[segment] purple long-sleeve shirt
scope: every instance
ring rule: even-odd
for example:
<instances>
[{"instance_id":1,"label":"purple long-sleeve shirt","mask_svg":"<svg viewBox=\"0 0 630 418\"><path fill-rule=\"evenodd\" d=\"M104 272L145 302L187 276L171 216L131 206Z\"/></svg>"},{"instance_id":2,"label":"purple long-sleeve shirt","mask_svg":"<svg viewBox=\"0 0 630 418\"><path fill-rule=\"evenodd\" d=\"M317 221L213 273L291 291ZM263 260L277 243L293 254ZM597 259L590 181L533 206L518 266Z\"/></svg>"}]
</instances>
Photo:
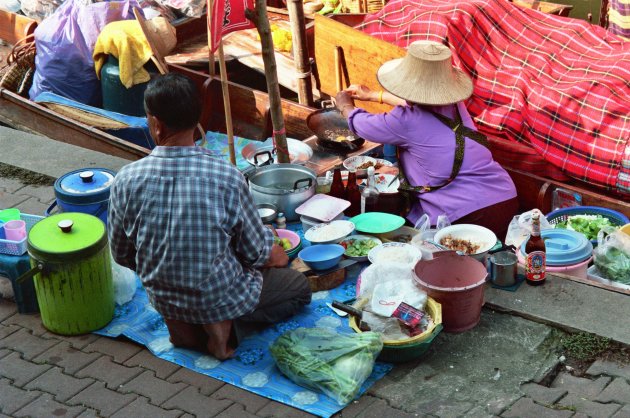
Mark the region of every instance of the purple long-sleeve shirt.
<instances>
[{"instance_id":1,"label":"purple long-sleeve shirt","mask_svg":"<svg viewBox=\"0 0 630 418\"><path fill-rule=\"evenodd\" d=\"M396 145L399 149L400 158L406 177L413 186L437 186L445 183L452 171L456 144L454 132L428 111L419 106L396 106L390 113L372 114L358 108L353 110L348 116L350 129L359 136L376 143ZM507 172L495 161L487 148L471 139L465 137L465 150L463 163L457 177L448 185L442 188L428 193L418 194L419 201L408 215L408 219L414 224L424 212L429 216L434 226L439 215L446 214L450 221L454 221L474 211L516 197L516 189ZM474 123L462 102L457 104L464 126L475 129ZM451 118L455 117L455 105L431 107L433 111Z\"/></svg>"}]
</instances>

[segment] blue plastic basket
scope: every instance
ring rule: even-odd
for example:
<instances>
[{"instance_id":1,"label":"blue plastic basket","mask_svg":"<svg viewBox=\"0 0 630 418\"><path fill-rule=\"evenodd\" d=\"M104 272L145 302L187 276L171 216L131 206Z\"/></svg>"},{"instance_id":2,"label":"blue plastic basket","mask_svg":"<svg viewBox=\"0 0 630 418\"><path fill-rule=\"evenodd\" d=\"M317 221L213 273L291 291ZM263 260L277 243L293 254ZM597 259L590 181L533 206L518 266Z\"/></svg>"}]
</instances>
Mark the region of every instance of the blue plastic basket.
<instances>
[{"instance_id":1,"label":"blue plastic basket","mask_svg":"<svg viewBox=\"0 0 630 418\"><path fill-rule=\"evenodd\" d=\"M565 208L553 211L546 215L547 220L550 224L554 225L560 222L567 221L568 217L576 215L600 215L610 221L612 225L620 227L630 222L629 218L617 211L611 209L592 206L577 206L573 207ZM591 241L595 246L597 243L597 239Z\"/></svg>"},{"instance_id":2,"label":"blue plastic basket","mask_svg":"<svg viewBox=\"0 0 630 418\"><path fill-rule=\"evenodd\" d=\"M22 213L19 218L25 222L27 231L27 237L26 237L20 241L15 241L4 239L0 239L0 253L19 256L24 254L27 250L27 245L28 233L34 224L35 224L44 217L39 216L26 214Z\"/></svg>"}]
</instances>

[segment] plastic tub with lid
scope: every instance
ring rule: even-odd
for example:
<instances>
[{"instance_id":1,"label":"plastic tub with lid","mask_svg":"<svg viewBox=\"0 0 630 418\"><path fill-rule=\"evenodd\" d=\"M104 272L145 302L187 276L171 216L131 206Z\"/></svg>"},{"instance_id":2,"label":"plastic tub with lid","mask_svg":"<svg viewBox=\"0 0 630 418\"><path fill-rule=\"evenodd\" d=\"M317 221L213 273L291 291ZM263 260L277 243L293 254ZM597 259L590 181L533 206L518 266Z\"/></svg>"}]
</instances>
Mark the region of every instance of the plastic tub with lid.
<instances>
[{"instance_id":1,"label":"plastic tub with lid","mask_svg":"<svg viewBox=\"0 0 630 418\"><path fill-rule=\"evenodd\" d=\"M541 236L545 240L546 250L546 271L550 273L560 273L586 279L588 265L592 258L593 244L582 234L575 231L563 229L549 229L541 231ZM527 240L522 243L518 256L519 263L525 265L526 254L525 249Z\"/></svg>"},{"instance_id":2,"label":"plastic tub with lid","mask_svg":"<svg viewBox=\"0 0 630 418\"><path fill-rule=\"evenodd\" d=\"M111 170L103 168L91 168L89 169L80 169L65 174L56 180L54 184L54 190L56 199L46 212L46 216L50 216L55 206L59 206L60 212L77 212L86 213L97 217L107 224L107 213L110 191L116 173Z\"/></svg>"}]
</instances>

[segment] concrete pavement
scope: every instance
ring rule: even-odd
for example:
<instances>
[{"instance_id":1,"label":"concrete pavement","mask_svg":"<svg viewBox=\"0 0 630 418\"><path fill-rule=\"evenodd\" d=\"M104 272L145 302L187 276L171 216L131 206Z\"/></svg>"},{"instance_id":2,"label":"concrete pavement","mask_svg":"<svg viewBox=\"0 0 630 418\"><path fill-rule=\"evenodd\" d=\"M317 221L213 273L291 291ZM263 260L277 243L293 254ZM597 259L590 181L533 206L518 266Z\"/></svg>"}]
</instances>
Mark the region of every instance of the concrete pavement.
<instances>
[{"instance_id":1,"label":"concrete pavement","mask_svg":"<svg viewBox=\"0 0 630 418\"><path fill-rule=\"evenodd\" d=\"M597 360L583 377L572 376L560 361L559 334L551 325L569 329L590 331L628 344L628 327L621 324L630 310L630 297L559 278L540 288L522 287L515 293L486 288L487 307L511 311L515 316L484 308L481 323L471 331L461 334L440 334L425 358L398 366L357 401L345 408L337 417L408 417L427 416L450 417L630 417L630 365ZM93 335L66 337L51 333L42 327L39 315L18 315L14 302L0 297L0 416L65 417L111 416L116 417L180 417L197 416L220 417L301 417L310 415L154 357L147 349L125 339L111 339ZM55 197L51 185L26 184L34 172L51 180L75 169L90 167L119 169L126 161L39 137L0 127L0 207L19 207L23 212L41 215Z\"/></svg>"}]
</instances>

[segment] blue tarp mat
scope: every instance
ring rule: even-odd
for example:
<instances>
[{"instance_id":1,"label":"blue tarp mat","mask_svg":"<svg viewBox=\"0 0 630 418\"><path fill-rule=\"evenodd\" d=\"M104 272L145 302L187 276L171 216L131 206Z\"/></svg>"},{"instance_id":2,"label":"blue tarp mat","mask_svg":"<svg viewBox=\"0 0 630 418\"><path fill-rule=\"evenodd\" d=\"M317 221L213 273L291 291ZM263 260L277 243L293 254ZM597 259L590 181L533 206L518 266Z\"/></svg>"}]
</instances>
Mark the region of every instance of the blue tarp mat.
<instances>
[{"instance_id":1,"label":"blue tarp mat","mask_svg":"<svg viewBox=\"0 0 630 418\"><path fill-rule=\"evenodd\" d=\"M273 400L322 417L329 417L345 407L329 397L297 385L283 375L277 368L269 350L270 345L284 332L300 327L320 327L329 328L341 333L353 333L346 318L338 317L326 304L334 299L343 301L351 299L355 296L356 279L361 266L349 270L347 280L341 285L333 290L314 293L312 302L299 314L286 321L272 325L263 331L247 338L239 346L233 359L221 362L206 354L186 349L175 348L170 342L167 328L160 314L154 310L148 301L146 293L138 281L138 288L132 301L116 309L115 317L110 324L95 333L104 336L113 337L124 336L147 347L157 357L209 376ZM364 393L370 386L389 372L393 366L388 363L377 362L370 377L361 388L360 394ZM300 224L293 224L288 227L301 235L305 246L310 245L303 238Z\"/></svg>"}]
</instances>

